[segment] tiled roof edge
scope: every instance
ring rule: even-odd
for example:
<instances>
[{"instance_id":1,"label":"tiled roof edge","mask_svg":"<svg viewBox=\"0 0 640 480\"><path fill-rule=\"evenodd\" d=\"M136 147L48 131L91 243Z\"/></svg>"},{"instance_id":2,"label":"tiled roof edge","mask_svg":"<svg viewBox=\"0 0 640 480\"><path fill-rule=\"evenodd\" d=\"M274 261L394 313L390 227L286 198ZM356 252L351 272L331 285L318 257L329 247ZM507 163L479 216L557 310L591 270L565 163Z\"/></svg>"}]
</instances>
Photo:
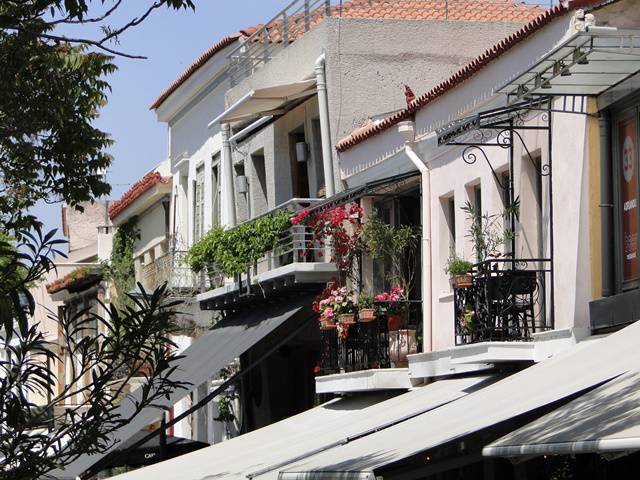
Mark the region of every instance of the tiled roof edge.
<instances>
[{"instance_id":1,"label":"tiled roof edge","mask_svg":"<svg viewBox=\"0 0 640 480\"><path fill-rule=\"evenodd\" d=\"M249 30L244 30L226 36L213 45L197 58L171 85L164 91L157 98L150 106L150 110L154 110L161 106L168 97L183 84L199 69L218 52L231 44L241 38L245 38L250 35Z\"/></svg>"},{"instance_id":2,"label":"tiled roof edge","mask_svg":"<svg viewBox=\"0 0 640 480\"><path fill-rule=\"evenodd\" d=\"M112 221L115 218L134 202L142 195L155 185L159 183L168 183L171 181L171 177L163 177L158 171L153 171L146 174L143 178L138 181L118 200L113 203L109 208L109 217Z\"/></svg>"},{"instance_id":3,"label":"tiled roof edge","mask_svg":"<svg viewBox=\"0 0 640 480\"><path fill-rule=\"evenodd\" d=\"M434 100L460 84L495 59L526 38L540 29L553 20L562 16L570 11L583 7L594 6L605 2L601 0L575 0L567 5L561 4L548 10L487 50L482 54L463 67L450 77L434 87L429 91L415 99L407 108L401 110L377 123L366 126L356 130L336 143L335 147L338 152L343 152L404 120L409 118Z\"/></svg>"}]
</instances>

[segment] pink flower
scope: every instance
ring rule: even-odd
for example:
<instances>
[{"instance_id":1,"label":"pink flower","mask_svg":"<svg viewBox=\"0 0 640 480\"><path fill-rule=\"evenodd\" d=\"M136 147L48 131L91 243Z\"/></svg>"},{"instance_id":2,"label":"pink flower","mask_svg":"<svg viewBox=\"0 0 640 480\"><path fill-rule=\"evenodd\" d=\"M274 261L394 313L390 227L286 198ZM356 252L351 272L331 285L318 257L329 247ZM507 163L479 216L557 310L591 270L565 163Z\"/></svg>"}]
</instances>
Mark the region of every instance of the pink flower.
<instances>
[{"instance_id":1,"label":"pink flower","mask_svg":"<svg viewBox=\"0 0 640 480\"><path fill-rule=\"evenodd\" d=\"M336 296L334 300L339 303L343 301L345 299L341 296Z\"/></svg>"},{"instance_id":2,"label":"pink flower","mask_svg":"<svg viewBox=\"0 0 640 480\"><path fill-rule=\"evenodd\" d=\"M332 308L328 307L330 308L325 309L323 313L323 316L327 318L330 318L334 316L334 312L333 308Z\"/></svg>"}]
</instances>

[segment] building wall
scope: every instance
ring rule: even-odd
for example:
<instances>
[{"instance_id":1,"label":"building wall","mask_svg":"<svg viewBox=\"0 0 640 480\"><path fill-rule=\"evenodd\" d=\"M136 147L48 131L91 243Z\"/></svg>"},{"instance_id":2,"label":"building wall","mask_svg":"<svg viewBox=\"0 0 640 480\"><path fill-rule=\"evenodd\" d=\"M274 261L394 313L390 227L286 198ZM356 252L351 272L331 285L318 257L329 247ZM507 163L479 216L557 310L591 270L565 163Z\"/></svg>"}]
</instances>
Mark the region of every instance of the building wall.
<instances>
[{"instance_id":1,"label":"building wall","mask_svg":"<svg viewBox=\"0 0 640 480\"><path fill-rule=\"evenodd\" d=\"M97 227L111 224L108 215L108 201L102 201L98 200L92 203L90 202L84 202L80 205L84 210L80 211L72 207L64 206L62 210L64 234L68 241L68 261L83 261L97 255Z\"/></svg>"}]
</instances>

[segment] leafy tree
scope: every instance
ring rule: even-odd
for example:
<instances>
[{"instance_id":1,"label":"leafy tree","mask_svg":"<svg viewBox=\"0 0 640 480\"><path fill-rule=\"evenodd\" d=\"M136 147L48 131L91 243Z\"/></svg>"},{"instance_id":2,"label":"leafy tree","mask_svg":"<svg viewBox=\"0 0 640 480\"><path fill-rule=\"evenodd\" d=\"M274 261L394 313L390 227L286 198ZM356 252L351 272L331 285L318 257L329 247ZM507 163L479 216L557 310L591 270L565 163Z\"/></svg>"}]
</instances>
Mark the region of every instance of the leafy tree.
<instances>
[{"instance_id":1,"label":"leafy tree","mask_svg":"<svg viewBox=\"0 0 640 480\"><path fill-rule=\"evenodd\" d=\"M60 240L53 240L54 231L44 236L36 229L34 235L25 235L18 246L0 238L0 257L5 268L0 273L0 312L2 323L0 344L9 354L9 359L0 361L0 478L17 480L39 478L57 468L63 467L84 454L103 452L112 446L110 434L127 423L144 408L155 404L157 400L186 385L172 380L177 347L171 339L171 334L176 332L174 309L178 302L167 302L165 286L149 294L143 291L142 298L130 297L132 305L120 311L114 306L101 305L106 315L87 309L58 318L63 332L57 346L47 341L37 325L27 321L34 311L34 302L29 289L30 283L54 266L49 257L56 252ZM132 415L124 417L117 408L126 393L127 383L134 377L145 377L137 397L129 396L136 406ZM56 352L60 346L76 362L70 362L71 372L64 383L58 384L55 372L57 363L63 361ZM72 397L75 403L57 414L54 408ZM98 334L90 333L87 327L91 321L102 325ZM48 399L44 405L30 400L32 394Z\"/></svg>"},{"instance_id":2,"label":"leafy tree","mask_svg":"<svg viewBox=\"0 0 640 480\"><path fill-rule=\"evenodd\" d=\"M176 356L172 339L176 303L167 302L165 286L136 298L130 298L123 309L102 305L104 314L86 310L58 318L63 334L58 345L52 345L30 319L36 307L29 289L54 267L53 255L62 255L54 232L42 235L38 220L27 212L38 202L64 202L81 210L80 203L108 194L110 189L102 174L112 161L106 150L113 140L93 125L110 91L107 76L115 71L114 56L142 58L116 49L121 35L145 20L152 12L161 8L195 8L192 0L141 0L134 3L143 13L118 26L113 23L117 12L124 8L123 0L1 0L0 9L0 187L0 349L9 353L10 360L0 360L0 479L34 479L64 467L82 455L103 452L111 447L111 434L146 407L184 385L171 380ZM147 377L135 398L135 411L125 419L117 408L125 396L127 383L134 375ZM58 347L62 347L76 360L64 385L58 385L56 374ZM75 27L81 29L93 25L99 33L95 38L67 35ZM53 408L73 396L75 405L56 417ZM101 334L88 335L87 322L102 324ZM45 405L37 405L29 398L32 393L49 399Z\"/></svg>"},{"instance_id":3,"label":"leafy tree","mask_svg":"<svg viewBox=\"0 0 640 480\"><path fill-rule=\"evenodd\" d=\"M3 0L0 4L0 130L0 225L13 229L32 225L37 220L26 213L37 201L54 202L63 201L72 206L109 193L110 189L102 174L111 163L111 156L104 150L113 143L108 134L92 126L106 100L110 89L106 77L117 69L112 55L143 58L113 49L121 35L142 22L155 10L164 7L176 9L194 7L192 0L157 0L149 4L146 0L135 3L146 7L142 14L119 26L112 25L113 16L124 6L122 0ZM84 25L95 25L101 33L100 38L72 37L62 32ZM101 12L89 18L90 8Z\"/></svg>"}]
</instances>

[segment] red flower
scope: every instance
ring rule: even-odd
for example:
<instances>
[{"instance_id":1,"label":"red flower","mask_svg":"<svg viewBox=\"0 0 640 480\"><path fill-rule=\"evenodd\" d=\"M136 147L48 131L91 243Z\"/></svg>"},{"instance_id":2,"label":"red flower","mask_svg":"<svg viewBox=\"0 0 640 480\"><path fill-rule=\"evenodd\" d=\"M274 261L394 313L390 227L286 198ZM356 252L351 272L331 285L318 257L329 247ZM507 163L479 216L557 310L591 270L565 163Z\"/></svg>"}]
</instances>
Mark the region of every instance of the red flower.
<instances>
[{"instance_id":1,"label":"red flower","mask_svg":"<svg viewBox=\"0 0 640 480\"><path fill-rule=\"evenodd\" d=\"M313 370L314 374L320 373L319 372L320 370L320 366L318 365L316 365Z\"/></svg>"}]
</instances>

